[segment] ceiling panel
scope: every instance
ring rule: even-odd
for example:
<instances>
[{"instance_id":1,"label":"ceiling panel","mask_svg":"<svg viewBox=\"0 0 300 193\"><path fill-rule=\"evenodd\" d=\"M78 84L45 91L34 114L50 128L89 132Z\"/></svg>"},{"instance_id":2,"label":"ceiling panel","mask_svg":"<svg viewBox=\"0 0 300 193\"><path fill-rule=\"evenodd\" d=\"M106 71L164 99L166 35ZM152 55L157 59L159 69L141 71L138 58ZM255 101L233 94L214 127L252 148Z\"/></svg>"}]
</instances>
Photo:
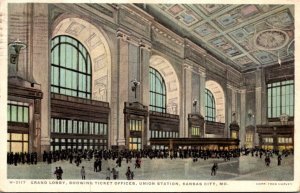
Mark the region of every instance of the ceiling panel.
<instances>
[{"instance_id":1,"label":"ceiling panel","mask_svg":"<svg viewBox=\"0 0 300 193\"><path fill-rule=\"evenodd\" d=\"M218 4L147 4L145 10L153 16L158 21L172 29L183 37L187 37L197 44L206 49L217 58L222 61L231 65L241 71L248 70L252 68L256 68L261 65L266 66L278 64L278 57L282 62L294 59L294 5L289 5L243 4L226 5Z\"/></svg>"}]
</instances>

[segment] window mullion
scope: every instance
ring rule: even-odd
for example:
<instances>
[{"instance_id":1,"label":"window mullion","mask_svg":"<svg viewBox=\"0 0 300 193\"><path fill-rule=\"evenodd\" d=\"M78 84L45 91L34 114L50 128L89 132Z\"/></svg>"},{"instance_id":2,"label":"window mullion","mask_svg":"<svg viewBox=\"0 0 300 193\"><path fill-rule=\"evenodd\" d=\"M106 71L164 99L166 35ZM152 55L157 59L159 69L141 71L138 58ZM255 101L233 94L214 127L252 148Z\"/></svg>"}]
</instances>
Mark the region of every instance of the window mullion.
<instances>
[{"instance_id":1,"label":"window mullion","mask_svg":"<svg viewBox=\"0 0 300 193\"><path fill-rule=\"evenodd\" d=\"M58 93L60 93L61 92L60 87L61 86L60 81L60 72L61 68L60 70L61 64L60 65L61 61L61 36L59 36L58 41L59 41L58 46L59 44L58 49L58 61L59 65L58 70Z\"/></svg>"},{"instance_id":2,"label":"window mullion","mask_svg":"<svg viewBox=\"0 0 300 193\"><path fill-rule=\"evenodd\" d=\"M80 53L78 49L77 56L77 71L76 75L77 79L77 86L76 84L77 88L77 94L76 92L77 96L78 98L79 96L79 81L80 83L79 78L79 72L78 74L79 70L79 53ZM77 48L79 48L79 42L77 42Z\"/></svg>"}]
</instances>

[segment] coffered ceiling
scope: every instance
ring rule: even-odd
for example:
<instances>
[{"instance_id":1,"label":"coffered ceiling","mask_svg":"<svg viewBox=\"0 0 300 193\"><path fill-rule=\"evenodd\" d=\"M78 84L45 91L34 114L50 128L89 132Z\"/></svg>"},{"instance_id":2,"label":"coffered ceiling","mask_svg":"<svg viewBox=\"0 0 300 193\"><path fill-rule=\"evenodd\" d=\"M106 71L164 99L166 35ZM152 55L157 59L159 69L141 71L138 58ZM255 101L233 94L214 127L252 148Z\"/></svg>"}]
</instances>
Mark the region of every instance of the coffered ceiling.
<instances>
[{"instance_id":1,"label":"coffered ceiling","mask_svg":"<svg viewBox=\"0 0 300 193\"><path fill-rule=\"evenodd\" d=\"M285 61L289 61L294 59L294 5L285 5L275 4L271 5L261 4L253 4L249 5L243 4L226 5L220 4L146 4L141 7L150 14L158 21L167 27L171 29L183 37L186 37L207 50L217 58L223 62L231 65L241 71L245 71L256 68L260 66L279 65Z\"/></svg>"}]
</instances>

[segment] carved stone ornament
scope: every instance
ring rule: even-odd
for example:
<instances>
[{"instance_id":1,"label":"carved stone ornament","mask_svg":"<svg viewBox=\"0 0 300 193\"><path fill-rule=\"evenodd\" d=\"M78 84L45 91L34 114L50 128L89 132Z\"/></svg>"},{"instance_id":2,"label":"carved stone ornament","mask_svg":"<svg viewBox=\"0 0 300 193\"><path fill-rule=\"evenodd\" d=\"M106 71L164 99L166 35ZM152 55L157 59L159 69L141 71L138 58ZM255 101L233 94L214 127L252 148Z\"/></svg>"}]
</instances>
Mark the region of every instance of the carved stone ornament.
<instances>
[{"instance_id":1,"label":"carved stone ornament","mask_svg":"<svg viewBox=\"0 0 300 193\"><path fill-rule=\"evenodd\" d=\"M261 50L277 50L283 48L288 42L289 38L287 33L281 30L273 29L268 29L270 30L265 30L260 32L256 35L255 42L256 47Z\"/></svg>"}]
</instances>

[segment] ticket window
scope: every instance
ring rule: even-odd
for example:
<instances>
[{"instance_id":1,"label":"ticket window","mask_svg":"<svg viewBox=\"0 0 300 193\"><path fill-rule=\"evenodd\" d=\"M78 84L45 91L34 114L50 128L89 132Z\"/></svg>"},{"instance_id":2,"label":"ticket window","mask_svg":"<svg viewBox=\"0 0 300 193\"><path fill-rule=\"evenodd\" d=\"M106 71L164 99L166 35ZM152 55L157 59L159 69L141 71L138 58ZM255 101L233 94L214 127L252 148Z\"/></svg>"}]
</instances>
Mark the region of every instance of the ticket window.
<instances>
[{"instance_id":1,"label":"ticket window","mask_svg":"<svg viewBox=\"0 0 300 193\"><path fill-rule=\"evenodd\" d=\"M132 150L140 150L142 147L141 142L141 138L137 137L130 137L129 140L129 149Z\"/></svg>"},{"instance_id":2,"label":"ticket window","mask_svg":"<svg viewBox=\"0 0 300 193\"><path fill-rule=\"evenodd\" d=\"M274 149L273 145L262 145L262 149L267 150L273 150Z\"/></svg>"},{"instance_id":3,"label":"ticket window","mask_svg":"<svg viewBox=\"0 0 300 193\"><path fill-rule=\"evenodd\" d=\"M231 131L231 138L234 139L238 139L238 132L236 131Z\"/></svg>"},{"instance_id":4,"label":"ticket window","mask_svg":"<svg viewBox=\"0 0 300 193\"><path fill-rule=\"evenodd\" d=\"M252 132L248 132L246 133L245 142L245 147L248 148L253 148L253 140L254 136Z\"/></svg>"},{"instance_id":5,"label":"ticket window","mask_svg":"<svg viewBox=\"0 0 300 193\"><path fill-rule=\"evenodd\" d=\"M192 128L191 126L191 136L196 137L200 137L201 136L200 127L193 126Z\"/></svg>"},{"instance_id":6,"label":"ticket window","mask_svg":"<svg viewBox=\"0 0 300 193\"><path fill-rule=\"evenodd\" d=\"M28 134L20 133L8 133L7 140L7 151L10 152L18 153L23 152L23 153L27 152L28 154Z\"/></svg>"}]
</instances>

